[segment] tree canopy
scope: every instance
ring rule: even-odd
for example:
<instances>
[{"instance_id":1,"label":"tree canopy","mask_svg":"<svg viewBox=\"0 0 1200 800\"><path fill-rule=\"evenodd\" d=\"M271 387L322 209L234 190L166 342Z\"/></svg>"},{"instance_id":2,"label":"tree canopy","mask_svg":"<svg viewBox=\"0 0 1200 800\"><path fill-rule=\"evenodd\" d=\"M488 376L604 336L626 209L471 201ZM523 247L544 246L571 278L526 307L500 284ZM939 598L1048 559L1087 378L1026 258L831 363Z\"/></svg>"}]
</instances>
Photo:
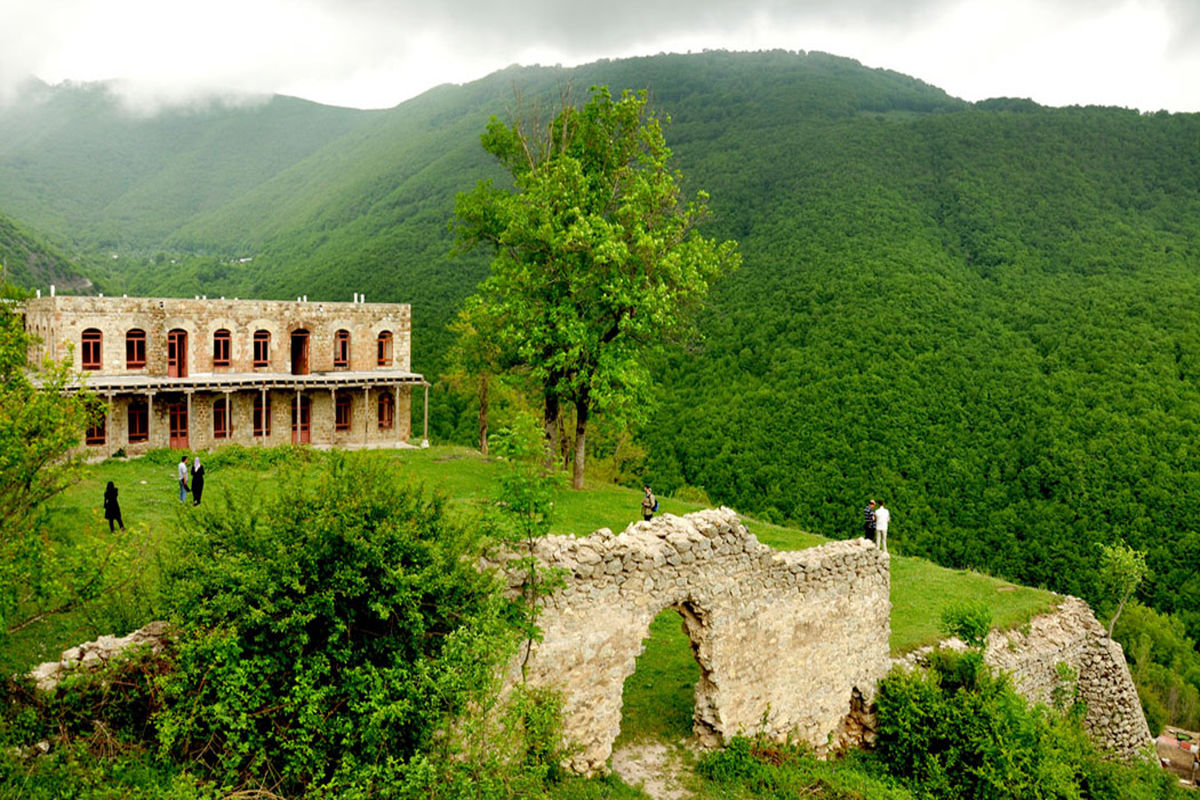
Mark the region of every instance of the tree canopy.
<instances>
[{"instance_id":1,"label":"tree canopy","mask_svg":"<svg viewBox=\"0 0 1200 800\"><path fill-rule=\"evenodd\" d=\"M493 117L481 139L485 150L495 156L512 176L512 188L496 187L489 179L457 197L458 241L464 249L483 243L493 247L492 271L482 285L483 307L497 322L498 339L514 361L527 365L543 387L545 424L551 444L562 404L573 404L576 414L575 487L582 488L587 420L592 409L636 417L649 382L644 353L651 346L686 329L690 312L706 296L711 282L740 263L735 243L704 238L693 230L708 217L708 196L702 191L685 201L658 115L648 107L646 94L626 92L616 101L605 87L596 87L583 108L566 104L544 130L526 119L507 124Z\"/></svg>"}]
</instances>

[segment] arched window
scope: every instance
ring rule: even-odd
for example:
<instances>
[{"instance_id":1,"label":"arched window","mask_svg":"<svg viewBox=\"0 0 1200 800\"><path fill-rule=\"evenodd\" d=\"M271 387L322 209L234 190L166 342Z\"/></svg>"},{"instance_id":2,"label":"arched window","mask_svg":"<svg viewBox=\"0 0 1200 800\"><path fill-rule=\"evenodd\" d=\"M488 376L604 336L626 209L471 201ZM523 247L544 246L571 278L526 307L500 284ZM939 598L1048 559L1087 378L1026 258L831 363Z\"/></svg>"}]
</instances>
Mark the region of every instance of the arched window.
<instances>
[{"instance_id":1,"label":"arched window","mask_svg":"<svg viewBox=\"0 0 1200 800\"><path fill-rule=\"evenodd\" d=\"M126 335L126 347L127 369L137 369L146 367L146 332L141 329L130 329Z\"/></svg>"},{"instance_id":2,"label":"arched window","mask_svg":"<svg viewBox=\"0 0 1200 800\"><path fill-rule=\"evenodd\" d=\"M255 395L253 414L254 437L270 437L271 406L269 393L264 399L264 394L260 392Z\"/></svg>"},{"instance_id":3,"label":"arched window","mask_svg":"<svg viewBox=\"0 0 1200 800\"><path fill-rule=\"evenodd\" d=\"M395 403L391 391L384 390L380 394L378 400L378 425L379 429L393 429L395 413Z\"/></svg>"},{"instance_id":4,"label":"arched window","mask_svg":"<svg viewBox=\"0 0 1200 800\"><path fill-rule=\"evenodd\" d=\"M82 331L81 342L81 368L85 370L100 370L102 365L102 332L98 329L90 328Z\"/></svg>"},{"instance_id":5,"label":"arched window","mask_svg":"<svg viewBox=\"0 0 1200 800\"><path fill-rule=\"evenodd\" d=\"M214 400L212 417L213 419L213 439L225 439L231 436L232 429L229 402L227 398Z\"/></svg>"},{"instance_id":6,"label":"arched window","mask_svg":"<svg viewBox=\"0 0 1200 800\"><path fill-rule=\"evenodd\" d=\"M131 399L128 409L128 443L139 443L148 441L148 404L145 397L136 396Z\"/></svg>"},{"instance_id":7,"label":"arched window","mask_svg":"<svg viewBox=\"0 0 1200 800\"><path fill-rule=\"evenodd\" d=\"M393 337L391 331L383 331L379 333L377 343L377 366L391 366L393 359Z\"/></svg>"},{"instance_id":8,"label":"arched window","mask_svg":"<svg viewBox=\"0 0 1200 800\"><path fill-rule=\"evenodd\" d=\"M213 337L213 367L228 367L231 363L231 334L229 330L225 329L221 329L214 332Z\"/></svg>"},{"instance_id":9,"label":"arched window","mask_svg":"<svg viewBox=\"0 0 1200 800\"><path fill-rule=\"evenodd\" d=\"M335 333L333 363L335 368L348 368L350 361L350 334L348 330L340 329Z\"/></svg>"},{"instance_id":10,"label":"arched window","mask_svg":"<svg viewBox=\"0 0 1200 800\"><path fill-rule=\"evenodd\" d=\"M342 391L337 393L335 405L335 430L342 431L347 431L351 429L352 425L352 399L349 392Z\"/></svg>"},{"instance_id":11,"label":"arched window","mask_svg":"<svg viewBox=\"0 0 1200 800\"><path fill-rule=\"evenodd\" d=\"M264 367L269 365L270 361L270 335L269 331L263 330L257 330L254 335L253 344L253 367Z\"/></svg>"}]
</instances>

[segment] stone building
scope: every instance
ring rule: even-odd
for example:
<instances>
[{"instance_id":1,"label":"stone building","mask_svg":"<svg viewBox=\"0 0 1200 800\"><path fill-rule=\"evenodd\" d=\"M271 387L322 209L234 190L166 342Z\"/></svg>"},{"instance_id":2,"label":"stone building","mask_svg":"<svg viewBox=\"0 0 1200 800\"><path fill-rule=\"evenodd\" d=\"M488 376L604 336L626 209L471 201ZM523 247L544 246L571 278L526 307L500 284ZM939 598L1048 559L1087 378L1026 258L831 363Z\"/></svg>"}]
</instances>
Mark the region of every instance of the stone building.
<instances>
[{"instance_id":1,"label":"stone building","mask_svg":"<svg viewBox=\"0 0 1200 800\"><path fill-rule=\"evenodd\" d=\"M25 302L25 328L32 335L31 362L68 359L87 387L107 401L107 414L85 434L86 447L98 458L122 450L131 455L154 448L209 449L232 443L274 445L292 442L351 448L400 446L410 441L412 387L428 387L421 375L410 372L411 319L408 304L333 302L62 296L52 295Z\"/></svg>"}]
</instances>

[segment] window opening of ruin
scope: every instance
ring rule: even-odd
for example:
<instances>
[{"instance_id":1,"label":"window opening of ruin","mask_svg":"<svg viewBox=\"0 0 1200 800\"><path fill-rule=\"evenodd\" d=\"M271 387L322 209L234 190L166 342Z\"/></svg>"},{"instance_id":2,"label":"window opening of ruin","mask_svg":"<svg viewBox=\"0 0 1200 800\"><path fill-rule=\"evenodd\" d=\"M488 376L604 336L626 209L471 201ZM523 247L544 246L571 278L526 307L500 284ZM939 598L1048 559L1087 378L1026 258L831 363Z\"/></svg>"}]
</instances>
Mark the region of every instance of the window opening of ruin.
<instances>
[{"instance_id":1,"label":"window opening of ruin","mask_svg":"<svg viewBox=\"0 0 1200 800\"><path fill-rule=\"evenodd\" d=\"M333 362L335 368L348 368L350 359L350 334L348 330L340 329L336 332L334 346L334 358Z\"/></svg>"},{"instance_id":2,"label":"window opening of ruin","mask_svg":"<svg viewBox=\"0 0 1200 800\"><path fill-rule=\"evenodd\" d=\"M637 659L634 673L626 679L623 689L620 732L614 744L615 748L645 740L677 742L698 734L705 745L720 741L709 721L697 721L697 717L711 718L715 712L709 696L712 685L697 653L706 634L702 613L688 602L662 610L651 623L642 654ZM703 708L697 709L698 691Z\"/></svg>"},{"instance_id":3,"label":"window opening of ruin","mask_svg":"<svg viewBox=\"0 0 1200 800\"><path fill-rule=\"evenodd\" d=\"M270 332L265 330L257 330L254 335L253 342L253 367L265 367L269 365Z\"/></svg>"},{"instance_id":4,"label":"window opening of ruin","mask_svg":"<svg viewBox=\"0 0 1200 800\"><path fill-rule=\"evenodd\" d=\"M186 358L187 346L187 332L181 329L175 329L168 332L168 377L187 377L187 362Z\"/></svg>"},{"instance_id":5,"label":"window opening of ruin","mask_svg":"<svg viewBox=\"0 0 1200 800\"><path fill-rule=\"evenodd\" d=\"M378 400L378 427L381 429L390 429L394 426L395 404L394 399L390 391L385 390L380 393Z\"/></svg>"},{"instance_id":6,"label":"window opening of ruin","mask_svg":"<svg viewBox=\"0 0 1200 800\"><path fill-rule=\"evenodd\" d=\"M291 333L291 358L292 374L299 375L309 374L308 356L309 342L309 331L302 329L297 329Z\"/></svg>"},{"instance_id":7,"label":"window opening of ruin","mask_svg":"<svg viewBox=\"0 0 1200 800\"><path fill-rule=\"evenodd\" d=\"M128 407L128 443L140 443L148 441L148 403L144 397L133 397Z\"/></svg>"},{"instance_id":8,"label":"window opening of ruin","mask_svg":"<svg viewBox=\"0 0 1200 800\"><path fill-rule=\"evenodd\" d=\"M227 367L231 365L231 332L226 329L220 329L215 332L213 336L213 367Z\"/></svg>"},{"instance_id":9,"label":"window opening of ruin","mask_svg":"<svg viewBox=\"0 0 1200 800\"><path fill-rule=\"evenodd\" d=\"M393 359L393 337L391 331L383 331L379 333L377 344L377 366L391 366Z\"/></svg>"},{"instance_id":10,"label":"window opening of ruin","mask_svg":"<svg viewBox=\"0 0 1200 800\"><path fill-rule=\"evenodd\" d=\"M101 370L102 362L101 350L102 346L102 332L98 329L90 328L82 331L81 342L81 369L86 370Z\"/></svg>"},{"instance_id":11,"label":"window opening of ruin","mask_svg":"<svg viewBox=\"0 0 1200 800\"><path fill-rule=\"evenodd\" d=\"M146 364L146 332L141 329L130 329L126 335L126 347L127 369L135 369L144 368Z\"/></svg>"}]
</instances>

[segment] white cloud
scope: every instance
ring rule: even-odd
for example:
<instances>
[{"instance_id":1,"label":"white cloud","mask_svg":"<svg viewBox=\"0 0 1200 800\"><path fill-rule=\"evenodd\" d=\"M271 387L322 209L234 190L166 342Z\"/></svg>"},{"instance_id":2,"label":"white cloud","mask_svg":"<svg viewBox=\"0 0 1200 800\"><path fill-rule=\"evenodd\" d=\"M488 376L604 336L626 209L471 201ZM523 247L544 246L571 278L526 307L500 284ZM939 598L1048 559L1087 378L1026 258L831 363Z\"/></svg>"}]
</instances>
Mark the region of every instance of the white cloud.
<instances>
[{"instance_id":1,"label":"white cloud","mask_svg":"<svg viewBox=\"0 0 1200 800\"><path fill-rule=\"evenodd\" d=\"M1194 0L695 0L683 12L669 0L611 0L601 5L560 0L461 0L456 5L408 0L208 0L204 3L154 0L0 0L0 91L30 73L50 82L125 78L128 89L142 99L179 100L215 90L293 94L328 103L366 107L389 107L438 83L470 81L512 63L575 64L600 58L715 48L822 50L910 74L969 100L993 96L1027 96L1051 105L1093 103L1200 111L1200 92L1191 80L1200 65L1200 9Z\"/></svg>"}]
</instances>

